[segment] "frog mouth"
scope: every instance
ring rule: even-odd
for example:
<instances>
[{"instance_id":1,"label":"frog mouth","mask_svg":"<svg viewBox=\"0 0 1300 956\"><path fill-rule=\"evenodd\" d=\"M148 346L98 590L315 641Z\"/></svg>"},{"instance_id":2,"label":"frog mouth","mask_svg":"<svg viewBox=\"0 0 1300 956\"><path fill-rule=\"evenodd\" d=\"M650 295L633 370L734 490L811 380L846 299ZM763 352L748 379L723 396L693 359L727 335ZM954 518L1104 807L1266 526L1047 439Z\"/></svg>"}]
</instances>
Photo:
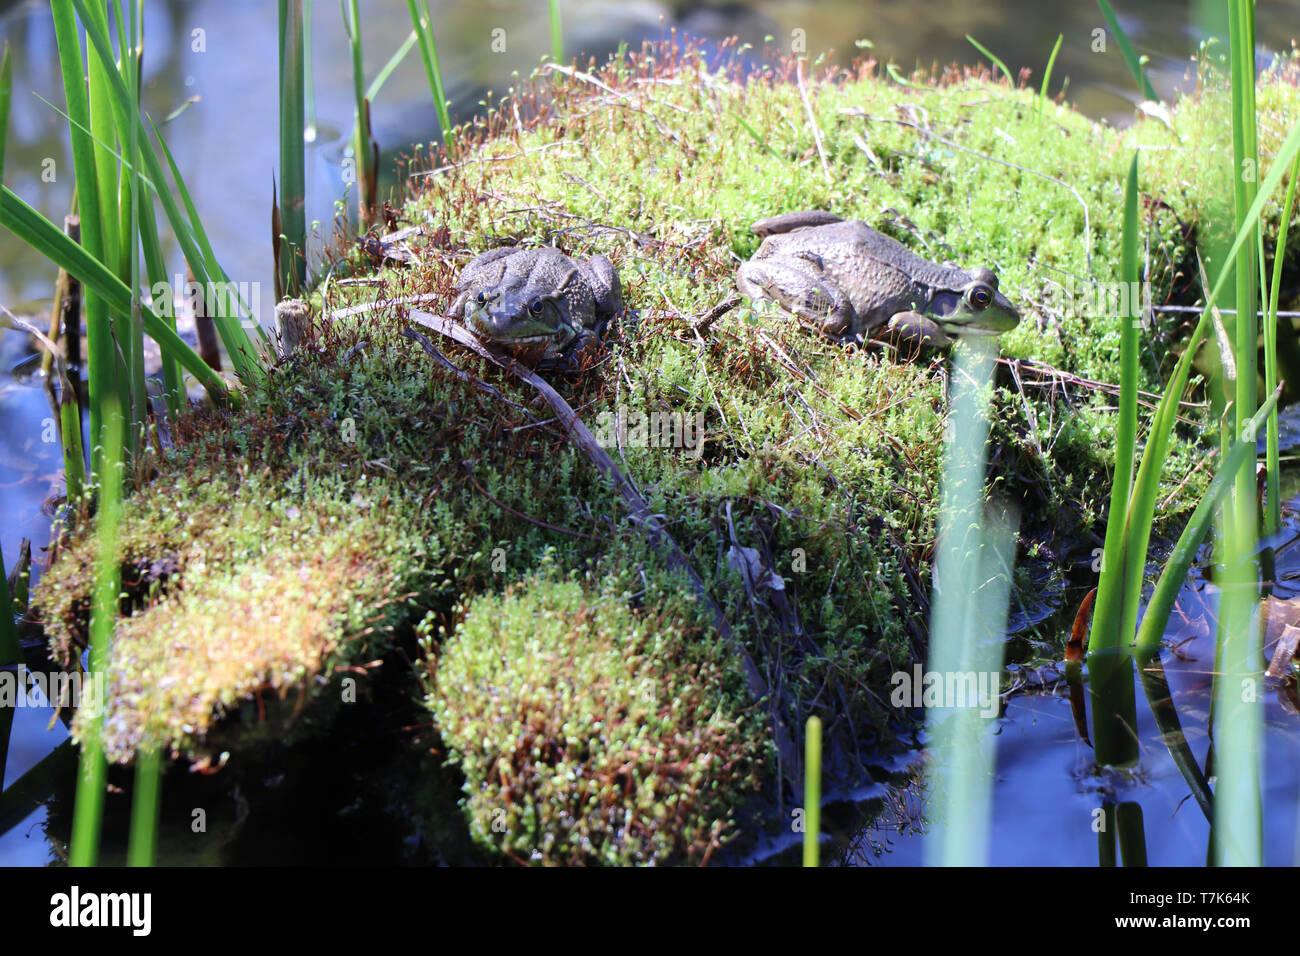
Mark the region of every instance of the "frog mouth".
<instances>
[{"instance_id":1,"label":"frog mouth","mask_svg":"<svg viewBox=\"0 0 1300 956\"><path fill-rule=\"evenodd\" d=\"M1001 330L970 324L940 322L940 327L947 333L954 336L966 336L995 337L1003 334Z\"/></svg>"},{"instance_id":2,"label":"frog mouth","mask_svg":"<svg viewBox=\"0 0 1300 956\"><path fill-rule=\"evenodd\" d=\"M511 330L508 319L505 323L498 323L487 309L476 307L466 317L466 322L472 332L495 343L515 345L526 345L550 342L554 339L554 333L545 331L528 334L519 334Z\"/></svg>"}]
</instances>

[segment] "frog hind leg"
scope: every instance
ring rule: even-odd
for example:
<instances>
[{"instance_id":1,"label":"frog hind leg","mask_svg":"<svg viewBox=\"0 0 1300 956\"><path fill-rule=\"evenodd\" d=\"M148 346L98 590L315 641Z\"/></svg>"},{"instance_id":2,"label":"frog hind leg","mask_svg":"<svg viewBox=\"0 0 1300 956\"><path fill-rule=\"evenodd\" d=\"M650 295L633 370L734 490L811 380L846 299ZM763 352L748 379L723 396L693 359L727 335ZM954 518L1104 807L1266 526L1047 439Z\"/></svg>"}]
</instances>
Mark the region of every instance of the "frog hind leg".
<instances>
[{"instance_id":1,"label":"frog hind leg","mask_svg":"<svg viewBox=\"0 0 1300 956\"><path fill-rule=\"evenodd\" d=\"M787 233L797 229L831 224L843 221L840 217L823 211L808 210L780 214L759 220L752 224L751 229L754 234L762 237Z\"/></svg>"},{"instance_id":2,"label":"frog hind leg","mask_svg":"<svg viewBox=\"0 0 1300 956\"><path fill-rule=\"evenodd\" d=\"M737 274L737 287L753 300L768 299L828 336L839 339L852 331L856 314L851 304L834 283L821 275L765 259L743 262Z\"/></svg>"},{"instance_id":3,"label":"frog hind leg","mask_svg":"<svg viewBox=\"0 0 1300 956\"><path fill-rule=\"evenodd\" d=\"M622 298L620 281L612 262L604 254L597 254L582 263L580 268L591 290L597 319L606 321L622 311L624 303Z\"/></svg>"}]
</instances>

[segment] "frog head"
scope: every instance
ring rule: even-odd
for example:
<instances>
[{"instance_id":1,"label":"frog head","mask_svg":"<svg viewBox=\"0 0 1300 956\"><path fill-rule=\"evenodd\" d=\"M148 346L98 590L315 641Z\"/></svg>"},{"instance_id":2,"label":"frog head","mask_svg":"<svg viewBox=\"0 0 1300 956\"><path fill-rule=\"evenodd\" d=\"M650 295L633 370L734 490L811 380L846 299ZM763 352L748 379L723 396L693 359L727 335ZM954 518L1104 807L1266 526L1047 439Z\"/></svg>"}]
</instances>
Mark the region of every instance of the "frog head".
<instances>
[{"instance_id":1,"label":"frog head","mask_svg":"<svg viewBox=\"0 0 1300 956\"><path fill-rule=\"evenodd\" d=\"M510 348L543 347L547 350L561 351L578 334L566 317L560 301L556 295L535 293L527 288L517 290L499 289L481 289L467 297L464 307L464 318L468 326L479 336L493 343Z\"/></svg>"},{"instance_id":2,"label":"frog head","mask_svg":"<svg viewBox=\"0 0 1300 956\"><path fill-rule=\"evenodd\" d=\"M998 290L998 279L990 269L984 268L967 271L953 269L955 280L950 287L935 292L924 314L938 325L948 336L969 335L998 335L1015 327L1020 322L1020 315L1010 301Z\"/></svg>"}]
</instances>

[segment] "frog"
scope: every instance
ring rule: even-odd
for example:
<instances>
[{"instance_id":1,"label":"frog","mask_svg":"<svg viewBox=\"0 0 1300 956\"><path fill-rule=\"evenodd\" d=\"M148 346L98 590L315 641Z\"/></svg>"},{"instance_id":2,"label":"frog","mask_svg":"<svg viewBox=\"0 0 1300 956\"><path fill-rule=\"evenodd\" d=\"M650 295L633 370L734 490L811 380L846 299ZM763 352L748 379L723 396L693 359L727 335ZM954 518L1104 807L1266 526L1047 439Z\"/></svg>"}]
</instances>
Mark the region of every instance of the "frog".
<instances>
[{"instance_id":1,"label":"frog","mask_svg":"<svg viewBox=\"0 0 1300 956\"><path fill-rule=\"evenodd\" d=\"M598 253L585 260L574 259L554 247L526 248L509 246L493 249L476 256L461 272L450 312L489 347L510 354L529 366L574 368L587 345L601 334L610 321L624 309L621 288L616 269L607 257Z\"/></svg>"},{"instance_id":2,"label":"frog","mask_svg":"<svg viewBox=\"0 0 1300 956\"><path fill-rule=\"evenodd\" d=\"M860 220L847 220L823 211L803 211L776 216L754 222L751 230L765 238L752 258L740 265L736 279L740 291L755 301L770 300L801 322L837 341L861 343L883 329L919 346L948 348L960 335L995 336L1016 327L1021 316L1000 289L997 275L989 268L964 269L951 263L935 264Z\"/></svg>"}]
</instances>

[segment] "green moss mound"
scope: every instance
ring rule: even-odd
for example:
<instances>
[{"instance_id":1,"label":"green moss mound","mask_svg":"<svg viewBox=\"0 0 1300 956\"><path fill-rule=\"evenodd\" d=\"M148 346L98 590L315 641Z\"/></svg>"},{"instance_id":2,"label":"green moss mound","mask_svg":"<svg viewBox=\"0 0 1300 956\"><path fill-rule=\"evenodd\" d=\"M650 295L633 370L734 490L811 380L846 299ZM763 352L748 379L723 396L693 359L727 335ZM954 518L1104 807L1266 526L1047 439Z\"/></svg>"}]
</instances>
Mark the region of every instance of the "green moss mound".
<instances>
[{"instance_id":1,"label":"green moss mound","mask_svg":"<svg viewBox=\"0 0 1300 956\"><path fill-rule=\"evenodd\" d=\"M725 667L705 644L681 592L640 593L634 610L617 575L604 577L599 591L576 580L537 579L473 601L436 659L429 702L454 759L465 774L465 806L474 838L519 862L546 864L641 864L706 859L732 830L728 809L741 793L758 787L763 715L743 712L743 695L728 691Z\"/></svg>"}]
</instances>

